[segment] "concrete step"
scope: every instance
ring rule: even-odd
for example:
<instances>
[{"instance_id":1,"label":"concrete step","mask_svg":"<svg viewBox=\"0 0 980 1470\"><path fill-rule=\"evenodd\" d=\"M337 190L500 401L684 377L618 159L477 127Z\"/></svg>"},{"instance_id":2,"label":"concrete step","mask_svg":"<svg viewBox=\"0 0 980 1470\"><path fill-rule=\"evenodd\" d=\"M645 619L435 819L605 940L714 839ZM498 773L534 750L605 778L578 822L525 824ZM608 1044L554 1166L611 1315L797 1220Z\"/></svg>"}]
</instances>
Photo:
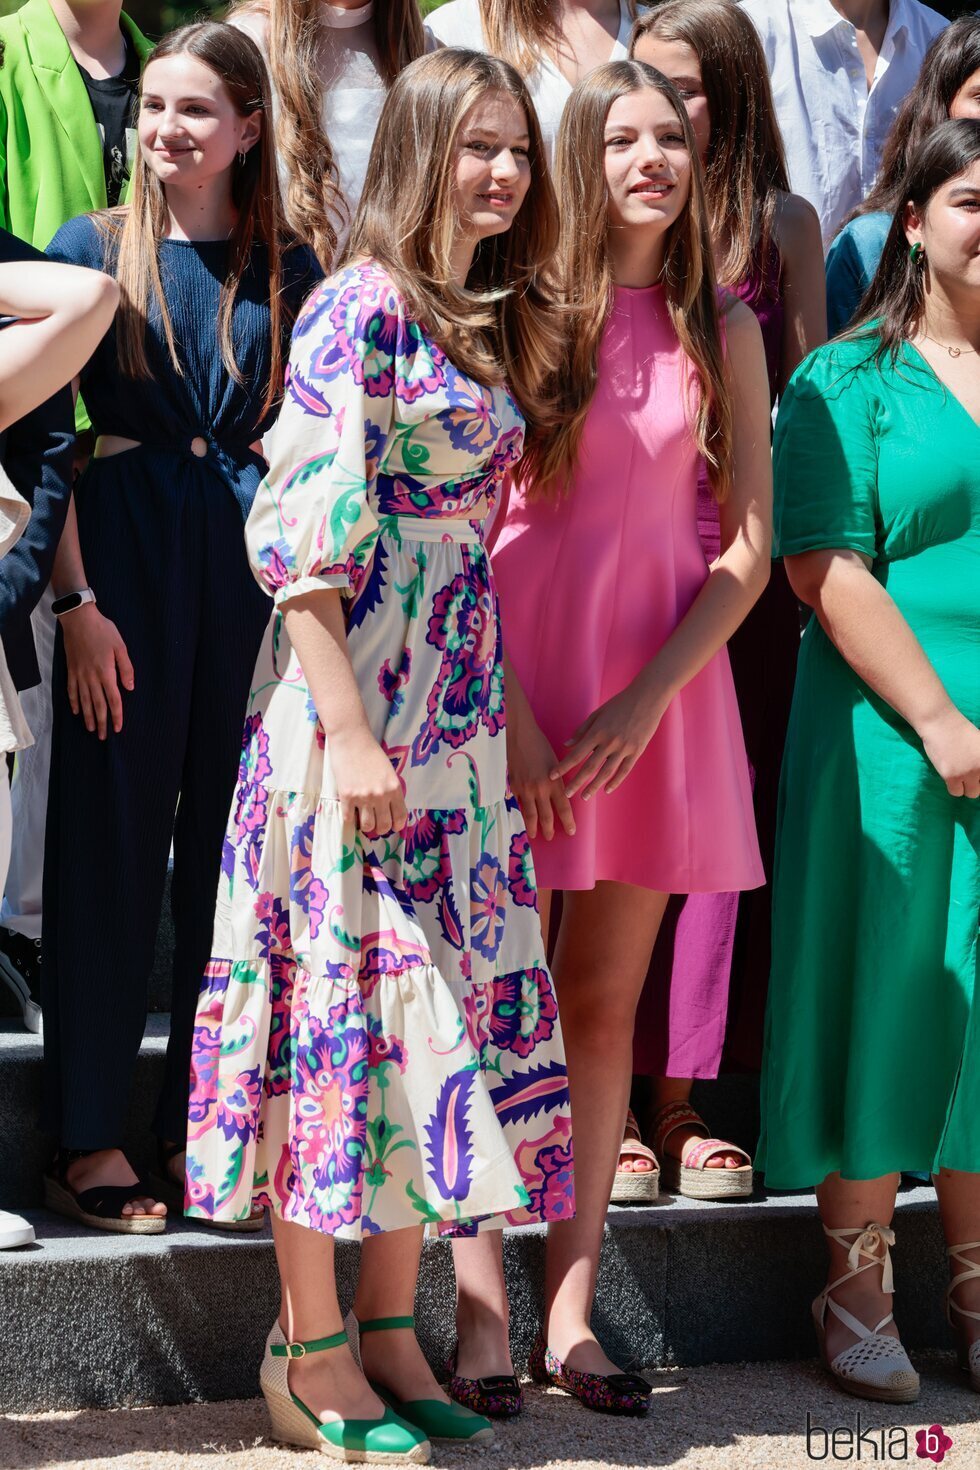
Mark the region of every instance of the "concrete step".
<instances>
[{"instance_id":1,"label":"concrete step","mask_svg":"<svg viewBox=\"0 0 980 1470\"><path fill-rule=\"evenodd\" d=\"M265 1336L278 1305L273 1247L267 1225L263 1235L230 1236L184 1221L170 1223L164 1235L142 1239L99 1234L36 1211L37 1246L0 1254L0 1412L188 1402L253 1396ZM595 1328L611 1354L627 1368L812 1357L815 1349L809 1314L811 1299L821 1284L824 1255L812 1196L759 1196L741 1204L703 1204L673 1199L645 1209L610 1210L594 1317ZM946 1347L949 1341L941 1309L944 1257L932 1190L904 1189L895 1223L898 1243L894 1253L900 1325L909 1348ZM539 1322L545 1240L543 1228L506 1233L505 1250L516 1364L522 1369ZM444 1241L425 1242L417 1310L420 1337L434 1364L443 1361L452 1344L453 1284L450 1248ZM358 1247L340 1243L337 1258L342 1297L349 1302L357 1269Z\"/></svg>"},{"instance_id":2,"label":"concrete step","mask_svg":"<svg viewBox=\"0 0 980 1470\"><path fill-rule=\"evenodd\" d=\"M0 1020L0 1116L5 1122L0 1138L0 1208L29 1208L43 1204L41 1175L50 1155L50 1142L38 1133L36 1121L40 1111L42 1040L23 1031L14 1020ZM162 1080L169 1021L168 1015L150 1014L135 1076L126 1146L135 1165L143 1170L155 1162L149 1130L157 1093ZM758 1137L758 1078L734 1075L696 1084L692 1098L717 1133L752 1151Z\"/></svg>"}]
</instances>

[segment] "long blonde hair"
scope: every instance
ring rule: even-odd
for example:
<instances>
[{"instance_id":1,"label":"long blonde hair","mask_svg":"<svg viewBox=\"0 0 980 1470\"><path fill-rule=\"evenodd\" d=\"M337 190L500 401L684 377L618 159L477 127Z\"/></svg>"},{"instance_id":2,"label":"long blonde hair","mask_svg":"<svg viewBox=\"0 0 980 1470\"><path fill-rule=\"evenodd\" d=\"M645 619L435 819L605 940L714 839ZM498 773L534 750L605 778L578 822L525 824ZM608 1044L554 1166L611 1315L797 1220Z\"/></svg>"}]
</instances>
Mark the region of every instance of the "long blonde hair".
<instances>
[{"instance_id":1,"label":"long blonde hair","mask_svg":"<svg viewBox=\"0 0 980 1470\"><path fill-rule=\"evenodd\" d=\"M562 37L560 10L560 0L479 0L482 23L488 50L508 61L524 76L530 75L544 55L554 56L560 48ZM637 12L635 0L627 0L629 14L634 18Z\"/></svg>"},{"instance_id":2,"label":"long blonde hair","mask_svg":"<svg viewBox=\"0 0 980 1470\"><path fill-rule=\"evenodd\" d=\"M779 196L789 192L788 172L763 48L756 27L735 0L667 0L641 16L633 28L630 53L634 57L637 44L647 35L689 46L698 57L710 120L710 135L704 163L705 192L717 253L719 281L726 286L737 287L757 268L762 276L772 247Z\"/></svg>"},{"instance_id":3,"label":"long blonde hair","mask_svg":"<svg viewBox=\"0 0 980 1470\"><path fill-rule=\"evenodd\" d=\"M248 36L222 23L208 21L183 26L160 41L147 58L146 67L166 57L189 53L220 77L240 117L262 112L263 124L257 143L232 165L232 197L238 213L231 236L227 273L221 288L217 328L223 364L235 382L244 381L236 360L233 337L233 314L237 293L257 240L265 243L268 258L270 321L270 371L262 411L265 415L281 394L285 326L282 302L282 250L287 241L276 178L270 122L271 114L266 69L258 48ZM175 373L183 375L159 268L157 243L165 237L170 219L164 188L138 151L135 160L130 204L94 216L99 229L117 245L115 272L122 294L116 321L119 360L124 375L141 380L151 376L146 347L146 324L152 305L156 307Z\"/></svg>"},{"instance_id":4,"label":"long blonde hair","mask_svg":"<svg viewBox=\"0 0 980 1470\"><path fill-rule=\"evenodd\" d=\"M265 15L268 20L269 71L277 99L276 141L287 181L284 204L288 223L298 239L310 245L325 271L332 270L338 241L338 227L347 213L332 145L322 126L322 89L319 71L319 51L322 31L321 0L239 0L232 13ZM372 22L383 80L389 88L401 70L425 51L424 31L416 0L375 0Z\"/></svg>"},{"instance_id":5,"label":"long blonde hair","mask_svg":"<svg viewBox=\"0 0 980 1470\"><path fill-rule=\"evenodd\" d=\"M706 460L711 487L718 502L728 495L732 477L732 402L726 380L708 214L694 136L683 105L673 86L655 69L635 61L614 61L598 67L575 87L566 105L557 140L555 179L563 210L558 261L563 337L554 378L554 429L534 437L527 449L523 471L530 495L557 494L574 471L588 412L596 389L600 345L613 301L613 278L608 243L608 201L604 164L604 133L608 113L616 99L647 88L662 94L675 110L691 159L690 194L683 211L666 233L663 275L666 302L680 345L692 364L699 397L692 427L697 447Z\"/></svg>"},{"instance_id":6,"label":"long blonde hair","mask_svg":"<svg viewBox=\"0 0 980 1470\"><path fill-rule=\"evenodd\" d=\"M371 257L386 268L411 311L458 369L487 386L506 381L532 431L548 418L541 391L552 370L559 341L548 278L558 239L557 207L545 160L539 125L525 84L513 68L494 56L448 47L414 61L396 80L383 108L369 163L365 185L345 253L345 261ZM464 117L477 102L490 93L505 93L521 105L527 120L532 185L509 231L480 241L465 288L453 281L452 252L460 227L453 203L457 140Z\"/></svg>"}]
</instances>

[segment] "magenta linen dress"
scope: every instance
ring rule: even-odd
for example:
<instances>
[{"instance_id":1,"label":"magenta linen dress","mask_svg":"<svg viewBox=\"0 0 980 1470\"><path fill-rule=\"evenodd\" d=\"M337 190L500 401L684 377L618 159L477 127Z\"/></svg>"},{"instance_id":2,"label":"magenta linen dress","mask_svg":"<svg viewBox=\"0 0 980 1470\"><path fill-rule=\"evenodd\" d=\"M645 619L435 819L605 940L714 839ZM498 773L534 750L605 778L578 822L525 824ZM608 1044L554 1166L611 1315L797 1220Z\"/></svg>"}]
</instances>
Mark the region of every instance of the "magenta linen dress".
<instances>
[{"instance_id":1,"label":"magenta linen dress","mask_svg":"<svg viewBox=\"0 0 980 1470\"><path fill-rule=\"evenodd\" d=\"M625 687L657 652L693 603L709 572L696 523L699 458L689 426L696 388L671 323L661 286L617 290L600 352L598 385L586 424L577 472L565 495L527 502L522 486L514 486L493 555L505 646L543 732L558 752L593 710ZM742 730L727 652L723 648L673 700L648 747L621 788L586 802L573 798L577 832L532 843L538 886L550 889L590 889L600 880L613 880L671 893L714 892L756 887L764 881Z\"/></svg>"}]
</instances>

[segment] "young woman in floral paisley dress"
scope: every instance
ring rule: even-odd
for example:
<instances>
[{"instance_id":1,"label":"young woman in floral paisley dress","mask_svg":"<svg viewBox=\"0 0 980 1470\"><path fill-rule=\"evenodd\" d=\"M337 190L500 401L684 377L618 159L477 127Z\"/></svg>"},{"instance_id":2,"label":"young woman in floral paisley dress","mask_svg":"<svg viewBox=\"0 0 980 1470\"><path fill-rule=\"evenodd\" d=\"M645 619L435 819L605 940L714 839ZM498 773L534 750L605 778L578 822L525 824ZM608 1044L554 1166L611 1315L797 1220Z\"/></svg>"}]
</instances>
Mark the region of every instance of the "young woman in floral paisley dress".
<instances>
[{"instance_id":1,"label":"young woman in floral paisley dress","mask_svg":"<svg viewBox=\"0 0 980 1470\"><path fill-rule=\"evenodd\" d=\"M303 1442L302 1398L309 1444L342 1433L319 1423L323 1410L370 1420L369 1449L416 1459L428 1446L388 1444L393 1430L344 1347L284 1368L285 1343L335 1334L339 1323L329 1236L365 1241L355 1307L365 1373L389 1390L403 1420L425 1400L419 1433L466 1440L492 1433L487 1421L448 1401L434 1382L409 1329L423 1224L464 1231L485 1216L515 1222L562 1219L573 1210L567 1082L555 998L542 944L526 830L506 777L502 654L495 592L481 529L504 474L521 456L525 421L552 349L537 273L556 245L555 206L532 108L517 73L494 59L450 49L414 62L395 83L384 109L345 265L312 296L295 328L285 400L246 537L253 567L275 603L246 716L239 786L228 829L211 960L199 1000L190 1103L187 1213L235 1220L256 1200L271 1207L284 1296L283 1316L271 1332L262 1381L279 1436Z\"/></svg>"}]
</instances>

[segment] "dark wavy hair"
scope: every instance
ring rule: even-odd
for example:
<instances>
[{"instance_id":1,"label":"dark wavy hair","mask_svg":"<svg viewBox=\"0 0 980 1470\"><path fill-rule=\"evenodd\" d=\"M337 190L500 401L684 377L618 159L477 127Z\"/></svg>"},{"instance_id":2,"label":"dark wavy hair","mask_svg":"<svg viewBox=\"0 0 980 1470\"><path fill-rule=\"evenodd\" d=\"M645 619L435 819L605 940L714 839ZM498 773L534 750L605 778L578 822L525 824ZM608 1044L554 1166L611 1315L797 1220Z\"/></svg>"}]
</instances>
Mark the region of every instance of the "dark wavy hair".
<instances>
[{"instance_id":1,"label":"dark wavy hair","mask_svg":"<svg viewBox=\"0 0 980 1470\"><path fill-rule=\"evenodd\" d=\"M925 55L917 82L900 107L888 136L877 178L871 191L851 217L881 210L892 215L903 201L902 184L910 165L930 132L949 117L954 98L969 78L980 69L980 15L962 17L952 23L935 38Z\"/></svg>"},{"instance_id":2,"label":"dark wavy hair","mask_svg":"<svg viewBox=\"0 0 980 1470\"><path fill-rule=\"evenodd\" d=\"M905 206L911 204L921 218L938 189L980 161L980 121L961 119L943 122L928 135L899 185L899 200L876 273L845 338L876 337L875 357L879 362L888 354L894 364L905 341L918 330L924 307L923 269L912 260L905 230Z\"/></svg>"}]
</instances>

